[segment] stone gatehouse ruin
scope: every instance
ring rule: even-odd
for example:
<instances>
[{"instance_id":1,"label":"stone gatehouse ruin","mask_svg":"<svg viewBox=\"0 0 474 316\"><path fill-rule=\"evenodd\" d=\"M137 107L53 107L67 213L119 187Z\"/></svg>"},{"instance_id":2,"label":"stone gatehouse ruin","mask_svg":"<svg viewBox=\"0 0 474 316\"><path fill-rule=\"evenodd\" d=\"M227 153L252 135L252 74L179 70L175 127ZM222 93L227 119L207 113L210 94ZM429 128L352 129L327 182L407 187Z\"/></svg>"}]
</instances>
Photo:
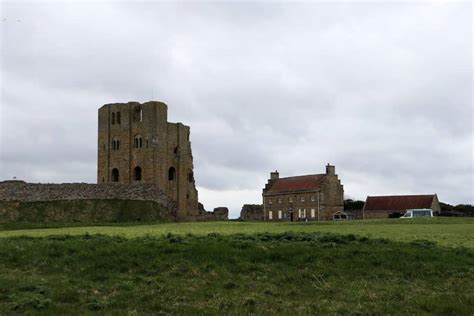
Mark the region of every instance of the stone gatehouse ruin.
<instances>
[{"instance_id":1,"label":"stone gatehouse ruin","mask_svg":"<svg viewBox=\"0 0 474 316\"><path fill-rule=\"evenodd\" d=\"M208 213L198 201L198 194L195 185L189 127L180 123L171 123L167 121L167 106L164 102L152 101L141 104L136 102L105 104L98 111L98 143L97 184L75 183L51 184L35 184L17 180L0 182L0 222L20 221L33 222L66 222L70 221L85 222L107 222L148 220L201 220L228 219L228 209L222 207Z\"/></svg>"},{"instance_id":2,"label":"stone gatehouse ruin","mask_svg":"<svg viewBox=\"0 0 474 316\"><path fill-rule=\"evenodd\" d=\"M183 218L199 216L198 195L195 185L190 137L190 127L179 123L171 123L167 121L168 106L163 102L151 101L142 104L135 102L107 104L101 107L98 112L98 168L97 183L109 183L113 182L125 184L142 183L154 183L171 198L177 202L178 211L177 216Z\"/></svg>"}]
</instances>

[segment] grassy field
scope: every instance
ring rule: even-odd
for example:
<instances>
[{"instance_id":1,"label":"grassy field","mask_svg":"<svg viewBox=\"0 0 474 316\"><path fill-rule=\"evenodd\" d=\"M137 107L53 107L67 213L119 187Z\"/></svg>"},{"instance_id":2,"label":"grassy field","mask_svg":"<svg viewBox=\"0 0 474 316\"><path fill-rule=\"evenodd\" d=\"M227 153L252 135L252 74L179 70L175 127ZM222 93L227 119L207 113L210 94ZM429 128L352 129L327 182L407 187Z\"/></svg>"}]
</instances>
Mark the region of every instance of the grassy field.
<instances>
[{"instance_id":1,"label":"grassy field","mask_svg":"<svg viewBox=\"0 0 474 316\"><path fill-rule=\"evenodd\" d=\"M376 221L341 223L303 223L299 224L223 222L161 224L25 229L25 225L0 225L0 315L19 314L61 315L68 314L128 314L133 315L206 314L213 315L272 314L414 315L471 315L474 308L474 274L473 219L442 219L438 218L427 221Z\"/></svg>"},{"instance_id":2,"label":"grassy field","mask_svg":"<svg viewBox=\"0 0 474 316\"><path fill-rule=\"evenodd\" d=\"M410 220L404 219L374 220L343 222L273 223L265 222L214 222L184 223L167 223L147 225L147 224L136 225L132 223L124 224L109 224L105 226L67 227L33 229L35 225L16 224L10 225L0 225L0 237L22 236L41 237L53 235L74 235L93 234L97 233L132 238L136 237L165 235L169 233L183 235L187 234L200 235L206 235L210 233L216 233L227 235L239 233L248 234L262 233L267 232L271 233L294 232L316 232L346 234L354 234L371 238L385 238L398 241L410 241L422 239L431 240L442 246L462 246L474 248L474 218L435 218L431 219ZM30 229L23 229L26 225Z\"/></svg>"}]
</instances>

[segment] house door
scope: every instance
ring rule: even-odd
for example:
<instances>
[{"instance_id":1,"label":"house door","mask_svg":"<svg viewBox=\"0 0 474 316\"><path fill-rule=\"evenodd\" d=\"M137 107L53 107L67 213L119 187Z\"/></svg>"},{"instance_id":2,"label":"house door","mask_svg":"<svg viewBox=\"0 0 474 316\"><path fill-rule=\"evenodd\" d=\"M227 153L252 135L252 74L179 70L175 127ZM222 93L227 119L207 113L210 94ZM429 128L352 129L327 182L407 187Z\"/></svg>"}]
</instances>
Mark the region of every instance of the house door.
<instances>
[{"instance_id":1,"label":"house door","mask_svg":"<svg viewBox=\"0 0 474 316\"><path fill-rule=\"evenodd\" d=\"M290 213L290 222L293 222L294 220L294 216L293 218L294 215L292 210Z\"/></svg>"}]
</instances>

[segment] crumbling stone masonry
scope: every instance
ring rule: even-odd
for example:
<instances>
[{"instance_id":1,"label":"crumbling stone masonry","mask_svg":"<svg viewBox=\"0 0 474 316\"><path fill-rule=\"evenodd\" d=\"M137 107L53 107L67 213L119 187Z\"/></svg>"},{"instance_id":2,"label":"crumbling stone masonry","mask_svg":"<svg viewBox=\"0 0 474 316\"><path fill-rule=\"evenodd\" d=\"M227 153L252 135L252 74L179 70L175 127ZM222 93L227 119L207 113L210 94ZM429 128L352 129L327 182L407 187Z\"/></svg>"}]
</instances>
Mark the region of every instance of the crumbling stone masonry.
<instances>
[{"instance_id":1,"label":"crumbling stone masonry","mask_svg":"<svg viewBox=\"0 0 474 316\"><path fill-rule=\"evenodd\" d=\"M167 121L167 105L161 102L152 101L141 104L136 102L106 104L99 109L98 128L98 166L97 183L108 183L115 182L124 184L145 183L154 183L177 203L177 217L185 219L200 215L198 203L198 193L195 186L193 171L193 159L190 138L190 127L180 123L171 123Z\"/></svg>"},{"instance_id":2,"label":"crumbling stone masonry","mask_svg":"<svg viewBox=\"0 0 474 316\"><path fill-rule=\"evenodd\" d=\"M263 205L259 204L244 204L241 210L240 216L239 220L263 220L264 218L264 214Z\"/></svg>"},{"instance_id":3,"label":"crumbling stone masonry","mask_svg":"<svg viewBox=\"0 0 474 316\"><path fill-rule=\"evenodd\" d=\"M176 202L163 193L156 185L143 183L130 185L118 184L95 184L77 183L55 184L34 184L21 181L5 181L0 183L0 222L13 222L17 221L28 222L99 222L150 221L175 220L177 211Z\"/></svg>"}]
</instances>

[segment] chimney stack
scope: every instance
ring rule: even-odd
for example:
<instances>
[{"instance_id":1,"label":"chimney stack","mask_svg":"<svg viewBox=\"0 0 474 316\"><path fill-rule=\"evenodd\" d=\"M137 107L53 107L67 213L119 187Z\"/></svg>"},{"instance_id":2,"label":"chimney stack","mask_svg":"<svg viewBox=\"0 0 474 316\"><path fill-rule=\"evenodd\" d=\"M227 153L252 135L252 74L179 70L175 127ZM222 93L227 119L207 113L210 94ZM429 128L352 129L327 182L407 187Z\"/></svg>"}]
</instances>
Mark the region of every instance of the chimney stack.
<instances>
[{"instance_id":1,"label":"chimney stack","mask_svg":"<svg viewBox=\"0 0 474 316\"><path fill-rule=\"evenodd\" d=\"M331 165L328 163L326 166L326 175L335 175L335 166Z\"/></svg>"},{"instance_id":2,"label":"chimney stack","mask_svg":"<svg viewBox=\"0 0 474 316\"><path fill-rule=\"evenodd\" d=\"M270 180L274 180L279 179L279 172L276 170L275 172L271 172L270 175Z\"/></svg>"}]
</instances>

